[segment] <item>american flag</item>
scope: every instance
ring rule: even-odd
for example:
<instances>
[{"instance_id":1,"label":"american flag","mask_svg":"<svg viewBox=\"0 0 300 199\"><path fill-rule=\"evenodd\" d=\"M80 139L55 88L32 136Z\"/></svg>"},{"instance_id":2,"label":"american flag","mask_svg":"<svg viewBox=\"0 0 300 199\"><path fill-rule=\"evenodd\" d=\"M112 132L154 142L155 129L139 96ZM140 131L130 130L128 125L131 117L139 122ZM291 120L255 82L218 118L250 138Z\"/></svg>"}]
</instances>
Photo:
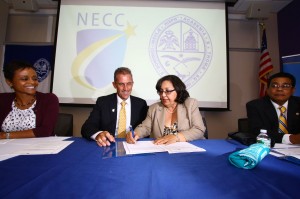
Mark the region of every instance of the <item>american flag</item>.
<instances>
[{"instance_id":1,"label":"american flag","mask_svg":"<svg viewBox=\"0 0 300 199\"><path fill-rule=\"evenodd\" d=\"M273 70L273 66L271 60L267 47L267 41L265 29L263 29L263 32L261 46L261 52L259 74L260 85L260 89L259 93L260 97L263 97L265 95L267 86L267 82L269 73Z\"/></svg>"}]
</instances>

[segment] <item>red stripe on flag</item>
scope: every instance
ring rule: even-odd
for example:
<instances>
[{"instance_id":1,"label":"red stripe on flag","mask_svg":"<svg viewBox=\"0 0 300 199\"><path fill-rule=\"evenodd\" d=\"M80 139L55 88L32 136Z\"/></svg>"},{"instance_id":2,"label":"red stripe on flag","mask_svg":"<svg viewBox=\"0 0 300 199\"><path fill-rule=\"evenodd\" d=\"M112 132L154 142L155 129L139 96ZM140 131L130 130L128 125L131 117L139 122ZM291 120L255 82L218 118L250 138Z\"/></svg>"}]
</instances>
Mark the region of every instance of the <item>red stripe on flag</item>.
<instances>
[{"instance_id":1,"label":"red stripe on flag","mask_svg":"<svg viewBox=\"0 0 300 199\"><path fill-rule=\"evenodd\" d=\"M269 54L267 47L267 42L265 30L264 28L263 32L261 46L261 55L260 59L259 72L260 88L259 93L260 97L261 97L265 96L266 92L268 77L269 73L273 70L273 66Z\"/></svg>"}]
</instances>

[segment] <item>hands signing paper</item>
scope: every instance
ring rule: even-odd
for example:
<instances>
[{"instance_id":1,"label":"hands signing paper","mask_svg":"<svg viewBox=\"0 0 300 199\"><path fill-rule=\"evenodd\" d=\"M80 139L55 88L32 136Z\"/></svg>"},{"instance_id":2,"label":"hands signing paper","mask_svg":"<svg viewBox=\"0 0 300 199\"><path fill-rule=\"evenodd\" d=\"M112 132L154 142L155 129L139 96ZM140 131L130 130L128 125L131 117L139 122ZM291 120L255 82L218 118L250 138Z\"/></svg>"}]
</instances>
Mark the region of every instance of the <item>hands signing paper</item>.
<instances>
[{"instance_id":1,"label":"hands signing paper","mask_svg":"<svg viewBox=\"0 0 300 199\"><path fill-rule=\"evenodd\" d=\"M134 133L134 137L132 136L132 132L128 132L126 135L126 142L130 144L135 144L138 139L139 139L139 135Z\"/></svg>"},{"instance_id":2,"label":"hands signing paper","mask_svg":"<svg viewBox=\"0 0 300 199\"><path fill-rule=\"evenodd\" d=\"M106 146L110 146L111 144L111 142L115 142L115 138L107 131L104 131L102 132L96 136L96 139L95 139L97 143L100 147Z\"/></svg>"},{"instance_id":3,"label":"hands signing paper","mask_svg":"<svg viewBox=\"0 0 300 199\"><path fill-rule=\"evenodd\" d=\"M154 141L154 144L158 145L165 144L167 145L170 144L177 142L177 137L175 135L169 134L171 135L168 135L158 138Z\"/></svg>"},{"instance_id":4,"label":"hands signing paper","mask_svg":"<svg viewBox=\"0 0 300 199\"><path fill-rule=\"evenodd\" d=\"M176 135L167 135L156 139L154 142L154 144L160 145L162 144L166 144L166 145L174 143L179 141ZM135 142L139 139L139 135L138 134L134 134L134 137L133 137L131 132L130 132L126 134L126 142L132 144L137 143Z\"/></svg>"}]
</instances>

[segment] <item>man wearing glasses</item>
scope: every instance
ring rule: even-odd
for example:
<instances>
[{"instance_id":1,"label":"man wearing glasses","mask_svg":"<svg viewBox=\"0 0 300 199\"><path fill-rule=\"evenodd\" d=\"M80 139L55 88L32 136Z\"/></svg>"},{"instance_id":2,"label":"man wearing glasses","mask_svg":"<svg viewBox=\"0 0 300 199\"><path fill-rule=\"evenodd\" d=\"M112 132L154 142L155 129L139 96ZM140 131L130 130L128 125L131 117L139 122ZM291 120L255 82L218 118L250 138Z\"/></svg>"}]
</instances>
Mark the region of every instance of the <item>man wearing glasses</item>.
<instances>
[{"instance_id":1,"label":"man wearing glasses","mask_svg":"<svg viewBox=\"0 0 300 199\"><path fill-rule=\"evenodd\" d=\"M131 96L132 88L134 83L130 69L125 67L121 67L116 69L114 73L114 81L112 83L117 92L106 96L99 97L89 117L82 126L81 131L82 136L88 139L95 140L99 146L109 146L111 142L115 142L115 137L124 138L126 134L129 130L129 127L134 128L145 119L147 112L148 108L145 100L137 97Z\"/></svg>"},{"instance_id":2,"label":"man wearing glasses","mask_svg":"<svg viewBox=\"0 0 300 199\"><path fill-rule=\"evenodd\" d=\"M267 88L267 96L262 98L251 101L246 104L248 120L249 120L250 133L258 135L261 129L266 129L271 139L277 143L294 144L300 144L300 97L293 96L295 89L296 80L294 76L288 73L279 72L273 75L268 79Z\"/></svg>"}]
</instances>

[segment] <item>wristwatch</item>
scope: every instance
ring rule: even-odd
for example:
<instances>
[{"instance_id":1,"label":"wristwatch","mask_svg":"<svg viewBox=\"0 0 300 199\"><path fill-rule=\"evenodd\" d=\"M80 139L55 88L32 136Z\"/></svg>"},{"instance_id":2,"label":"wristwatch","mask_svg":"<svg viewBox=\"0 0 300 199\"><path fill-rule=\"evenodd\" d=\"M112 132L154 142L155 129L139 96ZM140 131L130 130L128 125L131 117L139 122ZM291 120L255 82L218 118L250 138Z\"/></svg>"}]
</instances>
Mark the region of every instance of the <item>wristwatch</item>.
<instances>
[{"instance_id":1,"label":"wristwatch","mask_svg":"<svg viewBox=\"0 0 300 199\"><path fill-rule=\"evenodd\" d=\"M6 139L9 139L10 137L10 132L6 132Z\"/></svg>"}]
</instances>

